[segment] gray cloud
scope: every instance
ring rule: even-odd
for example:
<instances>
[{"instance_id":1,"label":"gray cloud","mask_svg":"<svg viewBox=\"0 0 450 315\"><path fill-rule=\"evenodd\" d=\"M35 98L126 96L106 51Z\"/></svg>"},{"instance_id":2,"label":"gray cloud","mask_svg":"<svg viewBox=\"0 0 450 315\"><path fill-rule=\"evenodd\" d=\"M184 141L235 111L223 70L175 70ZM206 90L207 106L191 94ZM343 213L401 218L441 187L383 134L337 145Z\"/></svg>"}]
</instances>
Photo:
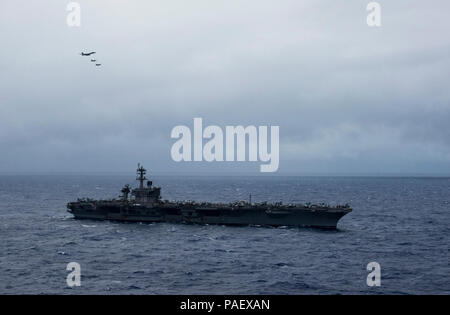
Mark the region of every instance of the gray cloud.
<instances>
[{"instance_id":1,"label":"gray cloud","mask_svg":"<svg viewBox=\"0 0 450 315\"><path fill-rule=\"evenodd\" d=\"M0 4L0 37L3 43L0 57L0 172L19 170L28 171L126 171L139 160L161 172L180 171L218 172L226 170L257 172L260 163L216 164L174 163L170 157L170 130L179 123L191 126L193 117L203 117L205 125L280 125L280 172L405 173L450 173L450 93L447 85L450 63L450 41L445 33L450 27L448 17L449 1L413 1L382 1L382 28L370 28L365 23L367 1L267 1L133 1L79 1L82 9L82 28L69 28L66 24L66 3L58 1L5 1ZM82 50L98 50L97 58L104 65L99 69L77 54Z\"/></svg>"}]
</instances>

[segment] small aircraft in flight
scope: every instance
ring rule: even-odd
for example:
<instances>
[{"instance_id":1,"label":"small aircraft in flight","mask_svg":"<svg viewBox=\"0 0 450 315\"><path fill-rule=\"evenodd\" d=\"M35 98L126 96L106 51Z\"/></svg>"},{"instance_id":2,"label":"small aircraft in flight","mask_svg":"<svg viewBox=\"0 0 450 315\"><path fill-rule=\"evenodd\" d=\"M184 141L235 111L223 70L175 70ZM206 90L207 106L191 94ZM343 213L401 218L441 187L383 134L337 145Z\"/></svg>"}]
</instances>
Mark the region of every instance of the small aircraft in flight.
<instances>
[{"instance_id":1,"label":"small aircraft in flight","mask_svg":"<svg viewBox=\"0 0 450 315\"><path fill-rule=\"evenodd\" d=\"M89 52L87 53L81 52L81 56L89 56L96 53L97 52L92 51L94 52Z\"/></svg>"},{"instance_id":2,"label":"small aircraft in flight","mask_svg":"<svg viewBox=\"0 0 450 315\"><path fill-rule=\"evenodd\" d=\"M93 62L96 62L96 59L92 59L89 61Z\"/></svg>"},{"instance_id":3,"label":"small aircraft in flight","mask_svg":"<svg viewBox=\"0 0 450 315\"><path fill-rule=\"evenodd\" d=\"M99 63L94 64L97 66L101 66L101 64Z\"/></svg>"}]
</instances>

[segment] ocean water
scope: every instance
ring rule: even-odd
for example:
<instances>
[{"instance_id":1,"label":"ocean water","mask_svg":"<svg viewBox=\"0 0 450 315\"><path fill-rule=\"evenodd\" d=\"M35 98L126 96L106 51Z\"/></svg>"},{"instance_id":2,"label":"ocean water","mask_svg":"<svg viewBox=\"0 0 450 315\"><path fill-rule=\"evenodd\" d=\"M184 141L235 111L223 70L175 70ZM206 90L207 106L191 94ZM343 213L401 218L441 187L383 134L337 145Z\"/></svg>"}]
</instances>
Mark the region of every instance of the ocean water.
<instances>
[{"instance_id":1,"label":"ocean water","mask_svg":"<svg viewBox=\"0 0 450 315\"><path fill-rule=\"evenodd\" d=\"M251 192L253 201L261 201L350 203L354 211L340 220L337 231L325 231L316 229L212 226L158 223L148 224L74 220L65 209L66 203L80 197L104 198L117 196L124 183L133 183L133 176L0 176L0 294L274 294L450 294L449 246L450 242L450 178L323 177L153 177L154 184L162 187L163 198L181 200L230 201L246 199ZM369 262L378 262L381 267L381 287L369 287L366 283L368 272L365 268ZM70 288L66 283L68 262L78 262L81 267L81 286Z\"/></svg>"}]
</instances>

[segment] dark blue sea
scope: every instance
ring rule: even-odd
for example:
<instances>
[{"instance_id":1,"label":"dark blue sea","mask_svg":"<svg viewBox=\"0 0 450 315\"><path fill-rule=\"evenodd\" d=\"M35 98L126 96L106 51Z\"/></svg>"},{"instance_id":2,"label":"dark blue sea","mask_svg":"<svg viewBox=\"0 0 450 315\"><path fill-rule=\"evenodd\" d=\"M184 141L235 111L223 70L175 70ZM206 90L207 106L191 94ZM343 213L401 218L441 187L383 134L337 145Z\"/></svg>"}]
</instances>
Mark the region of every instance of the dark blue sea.
<instances>
[{"instance_id":1,"label":"dark blue sea","mask_svg":"<svg viewBox=\"0 0 450 315\"><path fill-rule=\"evenodd\" d=\"M66 203L81 197L104 198L117 196L124 183L133 183L135 177L122 176L0 176L0 294L450 294L449 246L450 242L450 178L324 177L153 177L154 184L162 187L163 198L181 200L188 199L225 202L244 199L251 193L253 201L350 203L354 211L340 220L337 231L326 231L317 229L209 226L159 223L147 224L73 220L65 208ZM378 262L381 267L381 287L369 287L366 283L368 272L365 268L369 262ZM66 283L68 262L78 262L81 267L81 286L70 288Z\"/></svg>"}]
</instances>

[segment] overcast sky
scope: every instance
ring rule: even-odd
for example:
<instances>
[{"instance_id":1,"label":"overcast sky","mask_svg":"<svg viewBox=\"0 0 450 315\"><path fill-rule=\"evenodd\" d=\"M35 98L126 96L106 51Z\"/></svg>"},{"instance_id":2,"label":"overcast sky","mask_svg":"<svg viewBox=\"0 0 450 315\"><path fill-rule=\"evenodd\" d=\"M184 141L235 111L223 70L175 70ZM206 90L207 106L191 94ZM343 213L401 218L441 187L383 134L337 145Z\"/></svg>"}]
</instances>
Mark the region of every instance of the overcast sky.
<instances>
[{"instance_id":1,"label":"overcast sky","mask_svg":"<svg viewBox=\"0 0 450 315\"><path fill-rule=\"evenodd\" d=\"M400 173L450 174L450 4L448 0L425 1L397 0L381 1L381 27L368 27L366 23L368 0L175 0L155 1L81 0L81 27L67 27L66 0L0 0L0 172L134 172L135 164L141 162L154 173L199 172L210 174L228 171L259 173L260 162L234 163L177 163L171 160L170 149L175 140L170 138L170 129L181 124L192 127L193 117L202 117L205 125L280 125L280 174L330 173L373 174ZM79 52L97 50L95 57L103 65L97 68Z\"/></svg>"}]
</instances>

